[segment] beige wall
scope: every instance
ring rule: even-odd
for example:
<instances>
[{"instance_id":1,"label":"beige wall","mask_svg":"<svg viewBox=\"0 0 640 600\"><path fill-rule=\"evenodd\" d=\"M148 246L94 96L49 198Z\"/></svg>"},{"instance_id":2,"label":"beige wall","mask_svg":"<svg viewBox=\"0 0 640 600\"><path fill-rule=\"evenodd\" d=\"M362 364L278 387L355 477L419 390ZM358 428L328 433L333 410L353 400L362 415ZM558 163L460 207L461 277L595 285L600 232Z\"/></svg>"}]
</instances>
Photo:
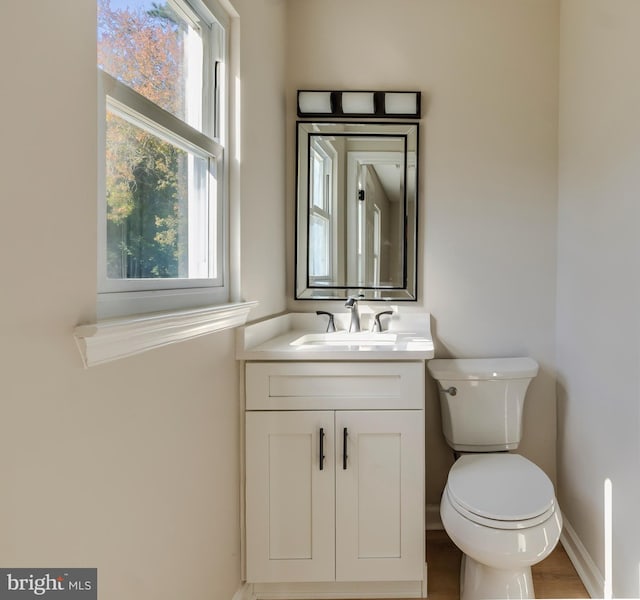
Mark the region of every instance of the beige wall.
<instances>
[{"instance_id":1,"label":"beige wall","mask_svg":"<svg viewBox=\"0 0 640 600\"><path fill-rule=\"evenodd\" d=\"M96 145L95 2L41 0L0 4L0 19L5 25L0 42L0 61L3 78L0 174L2 217L0 221L3 284L0 299L0 566L77 566L98 567L100 597L124 600L189 598L230 600L240 583L238 366L234 358L234 332L226 331L83 371L72 335L74 325L94 319L96 284ZM284 306L283 177L282 152L284 124L282 114L284 4L270 0L239 0L236 4L242 19L242 61L244 140L245 153L241 180L244 237L256 235L259 245L243 244L243 296L262 302L256 314L281 311ZM276 235L260 234L254 215L259 214Z\"/></svg>"},{"instance_id":2,"label":"beige wall","mask_svg":"<svg viewBox=\"0 0 640 600\"><path fill-rule=\"evenodd\" d=\"M287 158L288 222L292 232L294 196L295 89L415 89L423 92L420 150L420 219L419 268L420 296L418 304L402 305L409 310L426 310L432 312L438 356L491 356L530 355L541 363L541 372L531 386L526 405L524 435L521 450L555 478L555 436L554 323L557 175L558 1L552 0L400 0L289 0L287 40ZM439 409L434 387L430 384L427 400L427 502L437 505L451 460L441 434ZM289 290L293 290L293 242L289 236ZM309 303L290 301L289 307L306 310L317 307ZM334 310L344 311L340 303L333 303Z\"/></svg>"},{"instance_id":3,"label":"beige wall","mask_svg":"<svg viewBox=\"0 0 640 600\"><path fill-rule=\"evenodd\" d=\"M244 298L261 301L252 318L292 309L313 310L316 304L292 301L295 89L300 88L421 89L424 103L421 137L420 301L405 308L431 311L439 356L532 355L543 366L528 395L522 451L555 477L555 343L559 378L559 492L561 507L599 569L604 570L602 484L607 476L614 482L614 595L640 596L638 505L639 350L638 345L638 126L638 0L296 0L235 0L241 19L242 146L241 205L240 279ZM72 327L95 318L96 131L95 6L90 2L40 0L0 4L4 32L0 42L0 61L3 75L0 240L3 284L0 296L0 566L98 566L101 595L122 599L231 598L240 581L238 372L231 332L223 332L84 371L73 342ZM450 458L440 432L438 400L431 385L428 394L428 502L437 504ZM559 200L557 208L558 76L561 82ZM556 257L557 261L557 331L555 335Z\"/></svg>"},{"instance_id":4,"label":"beige wall","mask_svg":"<svg viewBox=\"0 0 640 600\"><path fill-rule=\"evenodd\" d=\"M284 91L285 63L284 59L286 0L233 0L234 5L240 13L242 46L241 51L242 70L240 84L242 92L242 146L241 150L242 192L242 292L245 299L260 299L260 306L252 312L251 318L278 313L285 309L285 231L284 192L285 170L283 159L285 148L285 102Z\"/></svg>"},{"instance_id":5,"label":"beige wall","mask_svg":"<svg viewBox=\"0 0 640 600\"><path fill-rule=\"evenodd\" d=\"M640 478L640 315L640 245L637 226L640 222L640 78L638 25L640 21L640 3L635 0L563 0L561 18L560 137L557 336L559 393L559 422L558 451L560 504L598 570L589 574L596 587L605 575L604 548L604 479L611 479L613 498L613 597L640 597Z\"/></svg>"}]
</instances>

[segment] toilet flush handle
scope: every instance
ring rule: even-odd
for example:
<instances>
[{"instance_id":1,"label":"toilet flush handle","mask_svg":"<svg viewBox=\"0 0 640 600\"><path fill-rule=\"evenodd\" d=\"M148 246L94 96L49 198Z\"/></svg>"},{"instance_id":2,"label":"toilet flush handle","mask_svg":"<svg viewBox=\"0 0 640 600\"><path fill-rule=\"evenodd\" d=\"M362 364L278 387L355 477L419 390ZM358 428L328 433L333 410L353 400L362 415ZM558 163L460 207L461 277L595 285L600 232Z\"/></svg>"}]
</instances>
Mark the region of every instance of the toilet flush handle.
<instances>
[{"instance_id":1,"label":"toilet flush handle","mask_svg":"<svg viewBox=\"0 0 640 600\"><path fill-rule=\"evenodd\" d=\"M456 396L457 394L457 388L453 386L450 387L446 389L442 388L441 388L443 392L452 396Z\"/></svg>"}]
</instances>

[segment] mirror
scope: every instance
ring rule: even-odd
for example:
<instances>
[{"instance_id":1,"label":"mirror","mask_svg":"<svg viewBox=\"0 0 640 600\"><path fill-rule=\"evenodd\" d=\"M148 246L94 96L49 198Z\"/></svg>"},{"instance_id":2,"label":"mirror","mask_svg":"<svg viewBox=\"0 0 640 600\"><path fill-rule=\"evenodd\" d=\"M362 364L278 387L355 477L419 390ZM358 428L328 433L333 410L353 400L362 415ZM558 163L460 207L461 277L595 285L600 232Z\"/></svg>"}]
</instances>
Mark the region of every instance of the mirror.
<instances>
[{"instance_id":1,"label":"mirror","mask_svg":"<svg viewBox=\"0 0 640 600\"><path fill-rule=\"evenodd\" d=\"M360 293L368 300L416 300L417 177L418 123L348 123L298 122L297 137L296 272L296 299L340 299Z\"/></svg>"}]
</instances>

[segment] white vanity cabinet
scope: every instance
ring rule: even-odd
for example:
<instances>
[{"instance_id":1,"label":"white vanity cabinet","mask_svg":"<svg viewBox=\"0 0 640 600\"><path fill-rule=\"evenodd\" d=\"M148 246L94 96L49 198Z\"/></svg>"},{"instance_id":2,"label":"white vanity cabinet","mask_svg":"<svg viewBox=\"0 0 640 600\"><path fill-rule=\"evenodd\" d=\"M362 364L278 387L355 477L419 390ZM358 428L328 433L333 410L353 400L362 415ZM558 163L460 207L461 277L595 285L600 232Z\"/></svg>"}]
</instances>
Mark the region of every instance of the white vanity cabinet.
<instances>
[{"instance_id":1,"label":"white vanity cabinet","mask_svg":"<svg viewBox=\"0 0 640 600\"><path fill-rule=\"evenodd\" d=\"M246 362L246 576L250 583L334 582L333 588L323 588L324 598L348 590L340 582L358 586L359 582L414 582L417 596L423 596L425 564L424 489L424 361L349 362L282 362ZM264 597L279 597L275 586ZM348 589L366 594L365 587ZM305 588L311 598L313 590Z\"/></svg>"},{"instance_id":2,"label":"white vanity cabinet","mask_svg":"<svg viewBox=\"0 0 640 600\"><path fill-rule=\"evenodd\" d=\"M246 488L247 580L253 582L322 581L335 580L334 554L335 550L334 517L335 491L333 452L327 447L333 439L333 414L328 411L319 412L315 411L255 411L246 414ZM320 465L319 440L324 434L324 464Z\"/></svg>"}]
</instances>

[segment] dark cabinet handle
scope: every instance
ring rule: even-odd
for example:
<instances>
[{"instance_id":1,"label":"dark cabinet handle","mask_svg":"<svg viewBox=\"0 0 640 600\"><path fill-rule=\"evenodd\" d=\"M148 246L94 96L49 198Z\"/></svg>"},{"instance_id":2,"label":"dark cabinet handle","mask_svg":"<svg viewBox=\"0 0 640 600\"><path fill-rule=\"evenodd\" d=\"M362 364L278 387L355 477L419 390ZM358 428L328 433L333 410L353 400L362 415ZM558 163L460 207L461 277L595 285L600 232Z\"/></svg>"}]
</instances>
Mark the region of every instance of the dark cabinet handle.
<instances>
[{"instance_id":1,"label":"dark cabinet handle","mask_svg":"<svg viewBox=\"0 0 640 600\"><path fill-rule=\"evenodd\" d=\"M319 470L323 470L325 456L324 455L324 428L320 428L319 437Z\"/></svg>"},{"instance_id":2,"label":"dark cabinet handle","mask_svg":"<svg viewBox=\"0 0 640 600\"><path fill-rule=\"evenodd\" d=\"M347 445L348 431L346 427L344 427L343 430L343 470L347 470L347 460L348 456L347 449Z\"/></svg>"}]
</instances>

